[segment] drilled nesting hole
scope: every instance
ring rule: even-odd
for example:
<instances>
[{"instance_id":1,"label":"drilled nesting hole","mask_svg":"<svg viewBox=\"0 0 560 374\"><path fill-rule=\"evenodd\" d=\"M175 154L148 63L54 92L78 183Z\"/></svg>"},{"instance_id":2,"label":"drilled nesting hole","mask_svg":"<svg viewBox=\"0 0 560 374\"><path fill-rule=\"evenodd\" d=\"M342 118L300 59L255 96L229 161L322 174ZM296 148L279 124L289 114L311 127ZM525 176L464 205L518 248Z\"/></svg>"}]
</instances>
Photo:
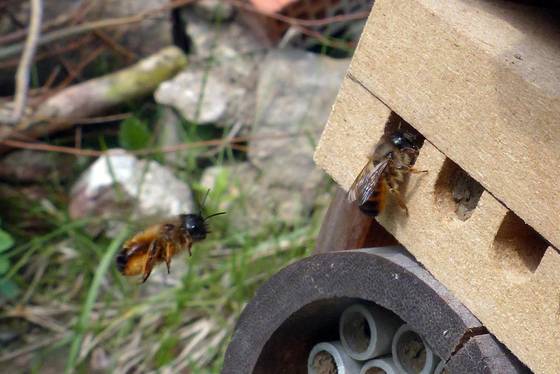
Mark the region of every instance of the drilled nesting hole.
<instances>
[{"instance_id":1,"label":"drilled nesting hole","mask_svg":"<svg viewBox=\"0 0 560 374\"><path fill-rule=\"evenodd\" d=\"M446 159L438 177L435 188L435 193L436 205L442 209L449 212L454 212L458 219L465 221L469 219L476 207L484 190L482 186L450 159Z\"/></svg>"},{"instance_id":2,"label":"drilled nesting hole","mask_svg":"<svg viewBox=\"0 0 560 374\"><path fill-rule=\"evenodd\" d=\"M316 374L337 374L338 371L334 357L326 351L320 351L315 357L313 361L313 367Z\"/></svg>"},{"instance_id":3,"label":"drilled nesting hole","mask_svg":"<svg viewBox=\"0 0 560 374\"><path fill-rule=\"evenodd\" d=\"M506 215L498 231L493 244L493 254L499 261L507 272L513 275L529 275L537 269L544 254L549 245L549 243L531 227L524 222L516 215L510 211Z\"/></svg>"},{"instance_id":4,"label":"drilled nesting hole","mask_svg":"<svg viewBox=\"0 0 560 374\"><path fill-rule=\"evenodd\" d=\"M422 148L424 142L424 138L417 130L404 120L395 112L392 111L384 127L384 135L387 136L392 134L398 131L404 134L407 139L419 150ZM424 175L422 174L416 174L404 173L403 178L398 187L398 192L406 204L413 194L418 185L414 182L409 186L410 181L416 181ZM386 211L403 212L402 207L397 209L398 205L394 195L389 193L386 199L387 205L385 209ZM409 165L412 166L416 163L417 156L418 154L407 153L411 159Z\"/></svg>"},{"instance_id":5,"label":"drilled nesting hole","mask_svg":"<svg viewBox=\"0 0 560 374\"><path fill-rule=\"evenodd\" d=\"M391 112L391 113L385 124L384 129L384 134L390 134L396 131L400 131L402 132L411 134L414 138L414 145L418 147L419 150L422 146L424 141L424 137L413 127L395 112Z\"/></svg>"}]
</instances>

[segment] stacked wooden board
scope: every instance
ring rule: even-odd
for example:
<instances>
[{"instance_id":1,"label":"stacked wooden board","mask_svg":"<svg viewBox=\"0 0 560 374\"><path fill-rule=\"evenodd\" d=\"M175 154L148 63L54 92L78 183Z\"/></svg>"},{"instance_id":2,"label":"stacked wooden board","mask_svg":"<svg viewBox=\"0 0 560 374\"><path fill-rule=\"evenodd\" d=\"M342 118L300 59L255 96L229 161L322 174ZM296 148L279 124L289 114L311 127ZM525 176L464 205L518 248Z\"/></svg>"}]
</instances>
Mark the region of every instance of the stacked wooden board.
<instances>
[{"instance_id":1,"label":"stacked wooden board","mask_svg":"<svg viewBox=\"0 0 560 374\"><path fill-rule=\"evenodd\" d=\"M558 11L512 2L469 0L376 0L345 80L315 154L315 161L346 190L367 161L367 156L382 134L399 126L411 126L425 139L416 163L417 168L430 170L427 175L412 175L406 183L404 193L410 213L409 217L391 203L377 220L469 308L499 340L536 373L560 373L560 253L560 189L560 25Z\"/></svg>"}]
</instances>

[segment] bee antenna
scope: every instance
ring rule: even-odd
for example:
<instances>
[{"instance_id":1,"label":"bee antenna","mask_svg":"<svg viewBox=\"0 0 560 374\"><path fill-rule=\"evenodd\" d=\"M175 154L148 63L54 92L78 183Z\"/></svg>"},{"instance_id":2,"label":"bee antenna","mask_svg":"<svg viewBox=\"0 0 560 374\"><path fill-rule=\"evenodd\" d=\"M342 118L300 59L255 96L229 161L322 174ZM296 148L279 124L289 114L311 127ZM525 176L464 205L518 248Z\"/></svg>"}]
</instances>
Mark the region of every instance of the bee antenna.
<instances>
[{"instance_id":1,"label":"bee antenna","mask_svg":"<svg viewBox=\"0 0 560 374\"><path fill-rule=\"evenodd\" d=\"M199 215L203 216L202 215L203 208L205 207L205 205L206 201L210 191L208 188L204 196L201 204L200 205Z\"/></svg>"},{"instance_id":2,"label":"bee antenna","mask_svg":"<svg viewBox=\"0 0 560 374\"><path fill-rule=\"evenodd\" d=\"M205 221L215 216L226 214L226 212L217 212L219 213L215 213L208 216L204 218Z\"/></svg>"}]
</instances>

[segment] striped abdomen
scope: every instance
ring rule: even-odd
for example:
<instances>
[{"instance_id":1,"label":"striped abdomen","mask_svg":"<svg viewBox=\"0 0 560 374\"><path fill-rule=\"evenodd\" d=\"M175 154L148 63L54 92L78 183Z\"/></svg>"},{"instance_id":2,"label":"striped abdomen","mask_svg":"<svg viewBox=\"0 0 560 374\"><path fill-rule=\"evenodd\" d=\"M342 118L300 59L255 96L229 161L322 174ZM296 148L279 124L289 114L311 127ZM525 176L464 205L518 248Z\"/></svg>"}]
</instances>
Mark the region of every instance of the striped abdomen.
<instances>
[{"instance_id":1,"label":"striped abdomen","mask_svg":"<svg viewBox=\"0 0 560 374\"><path fill-rule=\"evenodd\" d=\"M365 214L370 216L375 217L382 212L385 207L388 189L386 180L382 176L382 178L377 185L373 193L369 199L363 204L359 206L360 210Z\"/></svg>"}]
</instances>

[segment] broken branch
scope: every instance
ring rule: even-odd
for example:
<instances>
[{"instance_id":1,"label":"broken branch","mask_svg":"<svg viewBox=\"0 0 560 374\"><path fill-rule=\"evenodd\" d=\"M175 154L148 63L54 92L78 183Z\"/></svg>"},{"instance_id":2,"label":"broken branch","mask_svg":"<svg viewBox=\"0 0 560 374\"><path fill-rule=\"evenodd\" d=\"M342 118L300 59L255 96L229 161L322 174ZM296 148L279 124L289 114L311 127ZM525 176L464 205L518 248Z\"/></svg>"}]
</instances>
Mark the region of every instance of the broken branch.
<instances>
[{"instance_id":1,"label":"broken branch","mask_svg":"<svg viewBox=\"0 0 560 374\"><path fill-rule=\"evenodd\" d=\"M38 45L41 27L43 8L42 0L31 0L31 11L29 33L25 43L25 48L16 73L16 90L14 104L14 108L10 118L4 119L0 119L0 122L5 122L11 124L17 124L22 117L27 103L27 97L29 86L29 80L30 70L34 55Z\"/></svg>"},{"instance_id":2,"label":"broken branch","mask_svg":"<svg viewBox=\"0 0 560 374\"><path fill-rule=\"evenodd\" d=\"M127 101L142 97L154 91L161 82L171 78L187 65L187 59L181 50L175 47L167 47L156 53L123 70L78 84L65 89L52 96L38 107L32 118L21 124L18 129L4 134L0 133L0 139L5 139L11 136L22 135L34 138L70 127L74 124L66 119L70 118L82 118L98 115L117 105Z\"/></svg>"}]
</instances>

